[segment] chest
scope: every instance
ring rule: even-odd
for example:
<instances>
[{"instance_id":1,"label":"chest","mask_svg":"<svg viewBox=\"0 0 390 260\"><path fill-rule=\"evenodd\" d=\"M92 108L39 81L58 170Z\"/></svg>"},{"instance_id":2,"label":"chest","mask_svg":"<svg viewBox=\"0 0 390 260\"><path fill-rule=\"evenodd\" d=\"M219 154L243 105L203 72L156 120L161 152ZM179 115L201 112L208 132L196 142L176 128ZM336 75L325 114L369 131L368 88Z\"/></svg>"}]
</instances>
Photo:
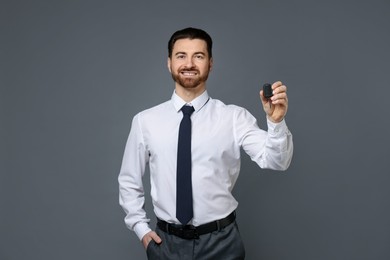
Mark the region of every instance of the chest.
<instances>
[{"instance_id":1,"label":"chest","mask_svg":"<svg viewBox=\"0 0 390 260\"><path fill-rule=\"evenodd\" d=\"M232 120L227 116L217 113L203 114L199 113L193 115L191 119L192 123L192 130L191 141L193 158L199 155L213 157L228 153L235 147L234 127ZM177 155L178 134L181 118L180 114L178 117L164 118L160 118L159 121L158 127L150 127L144 131L144 137L147 148L151 156L160 156L164 154L171 155Z\"/></svg>"}]
</instances>

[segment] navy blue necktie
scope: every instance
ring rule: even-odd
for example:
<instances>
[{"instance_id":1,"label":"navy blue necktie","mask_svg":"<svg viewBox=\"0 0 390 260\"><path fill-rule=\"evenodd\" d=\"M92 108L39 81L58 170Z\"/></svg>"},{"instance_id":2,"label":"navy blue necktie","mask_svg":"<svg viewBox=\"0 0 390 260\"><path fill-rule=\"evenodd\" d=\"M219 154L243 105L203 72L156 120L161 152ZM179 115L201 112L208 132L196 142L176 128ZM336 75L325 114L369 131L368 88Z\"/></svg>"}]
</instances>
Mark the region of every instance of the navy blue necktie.
<instances>
[{"instance_id":1,"label":"navy blue necktie","mask_svg":"<svg viewBox=\"0 0 390 260\"><path fill-rule=\"evenodd\" d=\"M185 225L192 219L193 215L192 191L191 170L191 115L194 111L194 108L191 106L183 106L181 110L183 113L183 118L180 124L178 142L177 167L177 188L176 195L177 196L176 203L176 216L179 221L184 225Z\"/></svg>"}]
</instances>

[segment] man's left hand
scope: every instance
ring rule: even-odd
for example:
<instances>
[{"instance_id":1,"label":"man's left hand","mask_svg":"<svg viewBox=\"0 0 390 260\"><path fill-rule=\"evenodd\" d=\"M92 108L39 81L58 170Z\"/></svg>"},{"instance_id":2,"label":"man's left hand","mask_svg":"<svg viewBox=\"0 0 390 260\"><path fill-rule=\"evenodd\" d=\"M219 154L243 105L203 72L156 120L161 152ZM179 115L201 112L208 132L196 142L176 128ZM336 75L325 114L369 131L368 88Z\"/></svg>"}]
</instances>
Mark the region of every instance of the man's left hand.
<instances>
[{"instance_id":1,"label":"man's left hand","mask_svg":"<svg viewBox=\"0 0 390 260\"><path fill-rule=\"evenodd\" d=\"M268 118L273 122L276 123L281 122L284 118L287 112L288 107L287 88L282 82L278 81L272 84L272 86L273 95L270 99L266 99L263 95L263 90L260 91L260 98L262 102L263 108L266 113Z\"/></svg>"}]
</instances>

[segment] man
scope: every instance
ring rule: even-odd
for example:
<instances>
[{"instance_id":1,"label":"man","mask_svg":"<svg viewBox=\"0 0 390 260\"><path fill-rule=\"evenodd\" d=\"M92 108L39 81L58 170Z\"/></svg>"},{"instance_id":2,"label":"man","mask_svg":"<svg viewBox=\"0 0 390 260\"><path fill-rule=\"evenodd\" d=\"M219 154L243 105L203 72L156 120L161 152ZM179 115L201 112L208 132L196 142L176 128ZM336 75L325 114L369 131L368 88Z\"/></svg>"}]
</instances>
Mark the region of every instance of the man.
<instances>
[{"instance_id":1,"label":"man","mask_svg":"<svg viewBox=\"0 0 390 260\"><path fill-rule=\"evenodd\" d=\"M256 119L245 109L232 105L226 105L220 101L209 97L206 88L206 82L213 65L212 50L212 39L205 31L193 28L187 28L174 33L168 42L168 68L176 85L171 100L137 114L133 120L119 176L120 192L120 203L126 213L125 224L137 234L147 251L148 259L244 259L245 251L235 221L235 210L238 204L231 193L238 176L240 168L240 147L261 167L279 170L286 170L290 163L293 151L292 136L288 129L284 120L288 106L286 86L279 82L272 83L273 97L265 98L260 90L260 99L267 117L268 133L257 126ZM144 209L144 191L142 181L146 165L149 164L153 207L158 220L156 231L151 230Z\"/></svg>"}]
</instances>

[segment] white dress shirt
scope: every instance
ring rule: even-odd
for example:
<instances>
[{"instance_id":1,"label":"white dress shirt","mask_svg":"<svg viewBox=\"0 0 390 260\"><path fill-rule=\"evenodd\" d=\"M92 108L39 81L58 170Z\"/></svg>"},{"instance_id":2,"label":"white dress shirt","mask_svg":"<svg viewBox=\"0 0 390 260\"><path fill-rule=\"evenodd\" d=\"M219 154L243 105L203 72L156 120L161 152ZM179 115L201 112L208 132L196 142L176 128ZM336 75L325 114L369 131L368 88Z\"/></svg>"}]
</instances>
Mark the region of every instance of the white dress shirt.
<instances>
[{"instance_id":1,"label":"white dress shirt","mask_svg":"<svg viewBox=\"0 0 390 260\"><path fill-rule=\"evenodd\" d=\"M223 218L235 210L238 204L231 192L239 175L240 167L240 147L262 168L281 170L287 169L291 161L293 150L292 136L287 127L284 120L276 124L268 120L268 132L259 128L254 117L246 109L233 105L226 105L220 101L209 97L206 91L190 103L196 111L191 115L192 127L192 176L194 216L191 223L196 226ZM141 112L134 117L125 150L119 177L120 196L119 201L126 214L125 221L128 228L135 231L140 239L151 230L148 224L149 220L144 209L144 190L142 180L146 165L149 164L151 185L151 195L155 213L157 217L170 223L180 223L176 218L176 167L179 125L183 116L180 109L187 103L174 93L171 100Z\"/></svg>"}]
</instances>

